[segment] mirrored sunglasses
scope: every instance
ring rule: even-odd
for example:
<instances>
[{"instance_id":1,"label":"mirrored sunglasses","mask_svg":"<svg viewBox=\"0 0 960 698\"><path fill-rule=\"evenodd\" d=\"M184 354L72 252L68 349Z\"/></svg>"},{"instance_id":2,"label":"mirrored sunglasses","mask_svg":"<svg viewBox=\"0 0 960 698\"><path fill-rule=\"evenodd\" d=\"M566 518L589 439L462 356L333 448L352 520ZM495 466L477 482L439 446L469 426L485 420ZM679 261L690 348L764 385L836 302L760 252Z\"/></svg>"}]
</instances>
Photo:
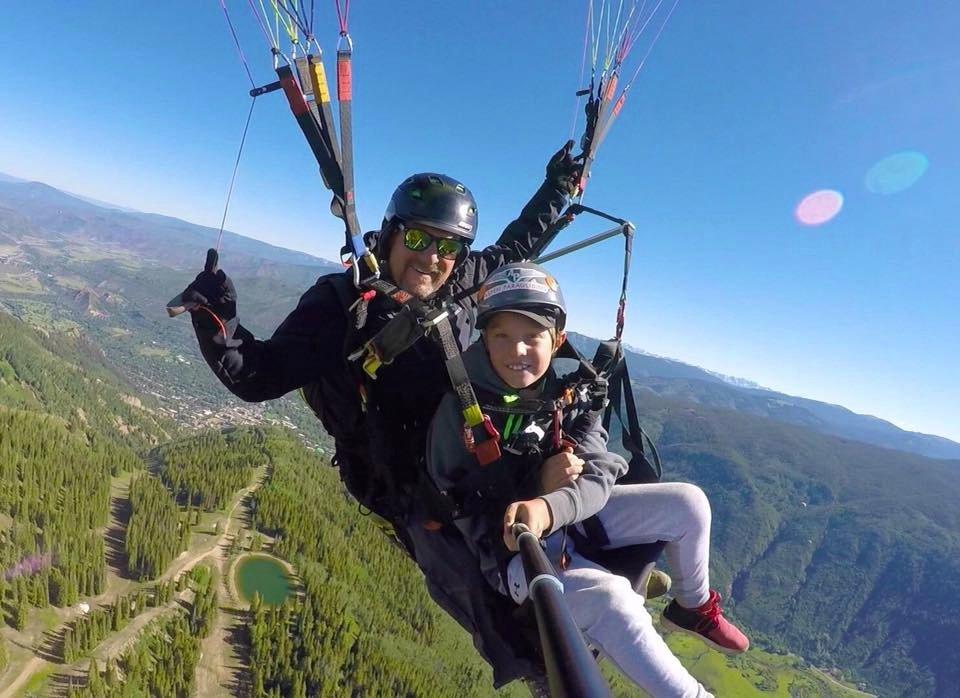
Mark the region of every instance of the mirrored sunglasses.
<instances>
[{"instance_id":1,"label":"mirrored sunglasses","mask_svg":"<svg viewBox=\"0 0 960 698\"><path fill-rule=\"evenodd\" d=\"M419 228L408 228L403 231L403 240L405 247L409 250L417 252L425 250L432 244L436 243L438 256L445 259L455 260L464 248L464 243L460 240L453 238L443 238L434 236Z\"/></svg>"}]
</instances>

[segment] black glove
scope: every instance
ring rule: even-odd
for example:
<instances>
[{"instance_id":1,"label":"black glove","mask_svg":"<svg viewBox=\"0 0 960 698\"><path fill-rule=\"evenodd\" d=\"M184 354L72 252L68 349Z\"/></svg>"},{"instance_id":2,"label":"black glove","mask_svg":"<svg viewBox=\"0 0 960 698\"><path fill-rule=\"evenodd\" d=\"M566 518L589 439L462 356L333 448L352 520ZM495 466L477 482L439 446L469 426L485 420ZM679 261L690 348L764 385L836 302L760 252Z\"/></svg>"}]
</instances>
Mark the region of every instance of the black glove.
<instances>
[{"instance_id":1,"label":"black glove","mask_svg":"<svg viewBox=\"0 0 960 698\"><path fill-rule=\"evenodd\" d=\"M204 270L197 275L193 282L186 287L182 294L182 298L185 303L193 303L205 306L213 312L225 323L235 318L236 314L236 302L237 296L233 282L223 271L217 268L218 256L216 250L210 249L207 254L207 258Z\"/></svg>"},{"instance_id":2,"label":"black glove","mask_svg":"<svg viewBox=\"0 0 960 698\"><path fill-rule=\"evenodd\" d=\"M560 150L552 156L546 167L546 179L571 196L575 196L579 191L579 186L582 169L581 157L574 158L571 154L574 144L574 140L568 140Z\"/></svg>"}]
</instances>

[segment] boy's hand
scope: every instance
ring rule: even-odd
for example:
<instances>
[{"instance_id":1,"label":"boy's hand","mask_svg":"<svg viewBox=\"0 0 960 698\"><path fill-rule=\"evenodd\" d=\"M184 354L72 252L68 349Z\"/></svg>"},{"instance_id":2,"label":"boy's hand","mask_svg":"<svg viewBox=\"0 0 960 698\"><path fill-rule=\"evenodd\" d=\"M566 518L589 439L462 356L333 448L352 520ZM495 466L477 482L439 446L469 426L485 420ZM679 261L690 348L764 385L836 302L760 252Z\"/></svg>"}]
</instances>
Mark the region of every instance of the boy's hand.
<instances>
[{"instance_id":1,"label":"boy's hand","mask_svg":"<svg viewBox=\"0 0 960 698\"><path fill-rule=\"evenodd\" d=\"M532 533L538 537L542 537L543 533L551 529L552 521L552 516L546 501L540 498L531 500L515 502L509 505L505 511L503 523L503 540L508 549L512 551L519 551L517 542L511 531L514 522L525 523Z\"/></svg>"},{"instance_id":2,"label":"boy's hand","mask_svg":"<svg viewBox=\"0 0 960 698\"><path fill-rule=\"evenodd\" d=\"M582 473L585 461L573 454L572 448L568 448L546 459L541 465L540 480L543 493L548 494L562 487L572 484Z\"/></svg>"}]
</instances>

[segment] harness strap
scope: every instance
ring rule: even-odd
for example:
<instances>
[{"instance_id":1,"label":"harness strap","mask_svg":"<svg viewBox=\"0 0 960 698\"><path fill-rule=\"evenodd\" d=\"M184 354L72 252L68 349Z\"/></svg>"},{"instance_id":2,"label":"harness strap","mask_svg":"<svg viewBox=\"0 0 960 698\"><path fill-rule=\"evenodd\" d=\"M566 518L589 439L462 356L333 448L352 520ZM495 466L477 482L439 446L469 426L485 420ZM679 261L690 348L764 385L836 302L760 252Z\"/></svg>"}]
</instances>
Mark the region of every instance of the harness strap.
<instances>
[{"instance_id":1,"label":"harness strap","mask_svg":"<svg viewBox=\"0 0 960 698\"><path fill-rule=\"evenodd\" d=\"M632 256L633 232L633 226L624 227L624 260L621 293L618 308L616 322L616 331L615 336L618 343L621 340L625 323L625 314L627 298L627 289Z\"/></svg>"},{"instance_id":2,"label":"harness strap","mask_svg":"<svg viewBox=\"0 0 960 698\"><path fill-rule=\"evenodd\" d=\"M497 461L501 456L500 443L500 435L492 423L489 416L484 413L479 404L457 344L448 318L435 326L438 338L446 360L445 364L452 386L458 397L464 421L464 439L468 449L474 452L481 467Z\"/></svg>"},{"instance_id":3,"label":"harness strap","mask_svg":"<svg viewBox=\"0 0 960 698\"><path fill-rule=\"evenodd\" d=\"M427 333L430 328L442 324L455 310L449 306L431 307L382 277L377 277L361 282L372 291L386 296L401 306L401 311L391 318L381 330L363 346L352 353L349 358L355 360L364 357L364 368L371 377L375 378L380 366L391 363L395 358L408 349Z\"/></svg>"},{"instance_id":4,"label":"harness strap","mask_svg":"<svg viewBox=\"0 0 960 698\"><path fill-rule=\"evenodd\" d=\"M333 120L330 92L322 59L322 52L319 48L317 55L309 54L305 60L307 67L307 84L311 85L315 103L318 107L316 114L325 141L336 162L341 163L340 149Z\"/></svg>"},{"instance_id":5,"label":"harness strap","mask_svg":"<svg viewBox=\"0 0 960 698\"><path fill-rule=\"evenodd\" d=\"M335 198L343 196L344 184L341 169L325 141L319 124L315 118L296 79L290 66L281 64L276 69L280 84L286 97L291 110L319 166L322 179L326 187L334 193Z\"/></svg>"},{"instance_id":6,"label":"harness strap","mask_svg":"<svg viewBox=\"0 0 960 698\"><path fill-rule=\"evenodd\" d=\"M638 414L630 380L626 360L621 356L613 371L610 381L610 401L603 415L603 428L609 432L612 417L615 413L621 426L621 440L624 447L631 455L629 463L630 469L624 482L635 483L658 482L662 476L662 464L654 443L639 424ZM645 446L649 446L652 460L647 458ZM626 421L624 420L622 411L625 405L626 411Z\"/></svg>"},{"instance_id":7,"label":"harness strap","mask_svg":"<svg viewBox=\"0 0 960 698\"><path fill-rule=\"evenodd\" d=\"M346 28L345 18L341 23L341 37L337 52L337 89L340 119L341 163L343 185L340 217L344 220L349 238L348 243L356 264L362 257L368 256L369 252L364 242L356 214L352 132L352 40Z\"/></svg>"}]
</instances>

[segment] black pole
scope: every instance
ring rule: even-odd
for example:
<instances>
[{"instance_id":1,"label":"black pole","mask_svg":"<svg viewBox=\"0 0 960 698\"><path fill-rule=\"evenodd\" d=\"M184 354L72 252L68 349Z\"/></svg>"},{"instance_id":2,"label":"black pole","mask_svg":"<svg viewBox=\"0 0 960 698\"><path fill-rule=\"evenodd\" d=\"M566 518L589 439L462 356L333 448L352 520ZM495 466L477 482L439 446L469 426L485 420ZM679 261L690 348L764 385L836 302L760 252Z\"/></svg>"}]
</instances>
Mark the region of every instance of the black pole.
<instances>
[{"instance_id":1,"label":"black pole","mask_svg":"<svg viewBox=\"0 0 960 698\"><path fill-rule=\"evenodd\" d=\"M563 599L563 588L537 537L523 524L514 524L513 531L518 543L528 587L528 593L534 607L547 673L551 696L555 698L601 698L610 696L609 687L601 674L598 666Z\"/></svg>"},{"instance_id":2,"label":"black pole","mask_svg":"<svg viewBox=\"0 0 960 698\"><path fill-rule=\"evenodd\" d=\"M540 264L542 264L597 243L619 235L625 235L632 234L633 229L631 223L625 223L609 230L595 235L576 243L572 244L546 255L535 257L530 260Z\"/></svg>"},{"instance_id":3,"label":"black pole","mask_svg":"<svg viewBox=\"0 0 960 698\"><path fill-rule=\"evenodd\" d=\"M279 90L283 87L279 80L259 87L255 87L249 91L250 97L256 97Z\"/></svg>"}]
</instances>

